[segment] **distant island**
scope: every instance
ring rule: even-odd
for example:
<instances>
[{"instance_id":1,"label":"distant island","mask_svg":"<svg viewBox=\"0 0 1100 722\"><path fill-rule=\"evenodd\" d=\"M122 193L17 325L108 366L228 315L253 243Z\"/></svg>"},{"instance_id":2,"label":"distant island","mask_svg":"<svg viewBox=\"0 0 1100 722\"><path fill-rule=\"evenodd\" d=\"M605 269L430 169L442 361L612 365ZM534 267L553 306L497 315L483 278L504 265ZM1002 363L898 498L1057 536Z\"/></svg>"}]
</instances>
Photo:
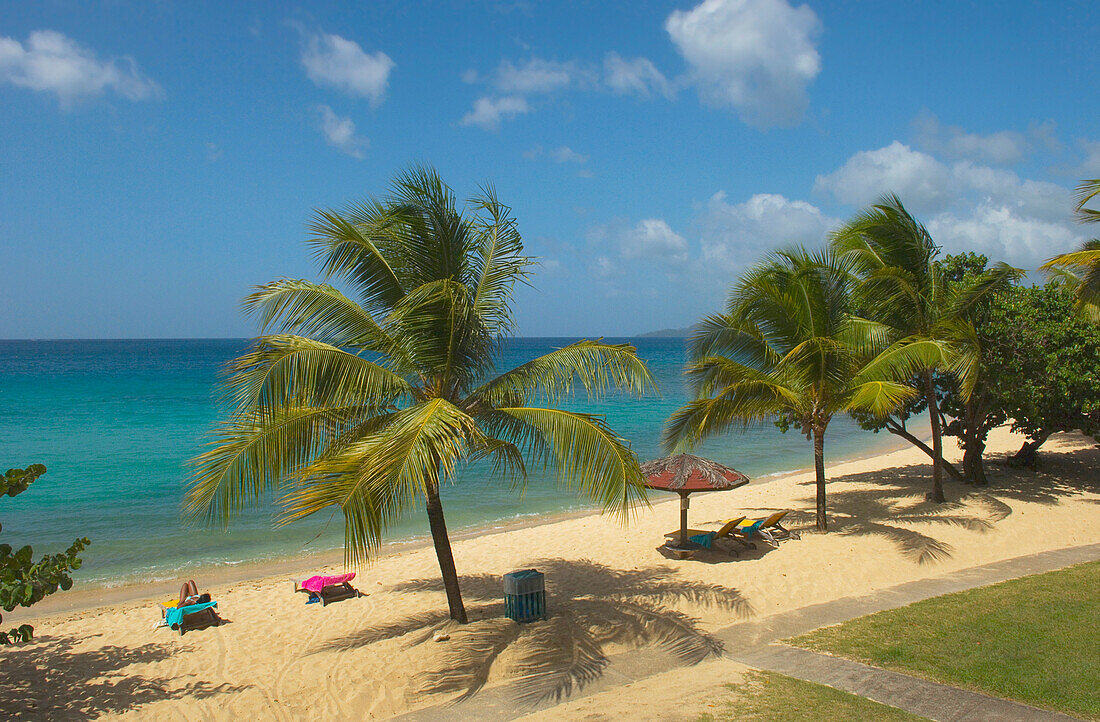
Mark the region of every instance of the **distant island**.
<instances>
[{"instance_id":1,"label":"distant island","mask_svg":"<svg viewBox=\"0 0 1100 722\"><path fill-rule=\"evenodd\" d=\"M671 329L663 329L641 334L639 337L644 338L687 338L692 334L693 328L689 327Z\"/></svg>"}]
</instances>

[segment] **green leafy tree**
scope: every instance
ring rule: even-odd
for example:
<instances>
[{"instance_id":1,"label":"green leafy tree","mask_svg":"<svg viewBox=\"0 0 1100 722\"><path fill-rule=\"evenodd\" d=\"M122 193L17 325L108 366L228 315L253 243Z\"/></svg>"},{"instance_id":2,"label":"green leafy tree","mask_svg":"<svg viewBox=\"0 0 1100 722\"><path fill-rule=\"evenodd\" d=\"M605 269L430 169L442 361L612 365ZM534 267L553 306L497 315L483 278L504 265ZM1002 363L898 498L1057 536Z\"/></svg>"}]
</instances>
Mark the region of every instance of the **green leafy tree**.
<instances>
[{"instance_id":1,"label":"green leafy tree","mask_svg":"<svg viewBox=\"0 0 1100 722\"><path fill-rule=\"evenodd\" d=\"M73 582L70 573L82 566L78 555L91 542L86 538L76 539L65 552L43 556L38 562L34 562L32 546L26 545L14 552L11 544L0 544L0 607L9 612L18 606L29 607L56 591L71 589ZM14 497L26 491L31 484L46 473L46 467L40 464L34 464L24 469L10 468L0 480L0 494ZM0 631L0 644L9 644L16 641L30 641L34 629L27 623L6 632Z\"/></svg>"},{"instance_id":2,"label":"green leafy tree","mask_svg":"<svg viewBox=\"0 0 1100 722\"><path fill-rule=\"evenodd\" d=\"M776 252L743 275L732 291L724 313L704 318L689 343L691 362L686 371L696 399L675 412L666 424L664 443L669 450L681 445L690 446L734 428L779 417L781 424L794 424L814 443L817 529L827 531L824 441L829 422L838 413L858 411L882 416L907 402L915 393L906 384L890 381L897 369L925 363L929 345L913 344L864 363L884 336L885 329L851 314L851 273L829 252L812 253L802 249Z\"/></svg>"},{"instance_id":3,"label":"green leafy tree","mask_svg":"<svg viewBox=\"0 0 1100 722\"><path fill-rule=\"evenodd\" d=\"M860 279L856 303L864 315L889 328L893 347L901 348L915 343L939 349L942 353L927 355L928 364L919 370L924 401L929 416L932 440L933 484L931 498L938 503L945 500L943 489L942 419L936 387L936 372L954 375L959 384L959 391L967 400L975 386L980 356L980 342L968 314L986 297L1012 284L1021 272L1002 263L966 282L949 283L945 270L937 261L940 250L925 227L910 214L896 195L886 195L876 204L861 212L831 235L833 250L852 265Z\"/></svg>"},{"instance_id":4,"label":"green leafy tree","mask_svg":"<svg viewBox=\"0 0 1100 722\"><path fill-rule=\"evenodd\" d=\"M1074 251L1056 256L1045 263L1040 268L1048 273L1054 281L1067 286L1073 289L1077 310L1091 320L1100 322L1100 239L1094 238L1083 242L1080 248ZM1078 220L1083 223L1100 223L1100 210L1090 208L1086 205L1100 196L1100 179L1083 180L1077 189L1075 210Z\"/></svg>"},{"instance_id":5,"label":"green leafy tree","mask_svg":"<svg viewBox=\"0 0 1100 722\"><path fill-rule=\"evenodd\" d=\"M225 523L246 504L277 495L283 524L336 506L343 512L347 563L360 563L378 547L385 528L417 506L424 504L453 620L467 622L440 497L440 486L457 481L461 465L486 459L497 473L522 488L530 462L555 465L560 482L624 518L634 503L645 498L642 474L632 449L598 416L547 406L582 388L592 398L612 388L640 394L654 388L650 373L631 346L585 340L551 352L494 377L500 338L513 330L512 297L514 284L525 281L529 266L515 220L489 187L459 210L453 192L431 168L414 168L394 179L389 196L314 215L312 244L325 276L349 284L355 296L347 296L329 284L283 279L260 287L246 300L246 308L258 316L264 333L236 363L226 390L237 408L220 429L211 449L197 459L197 470L184 506L188 512Z\"/></svg>"},{"instance_id":6,"label":"green leafy tree","mask_svg":"<svg viewBox=\"0 0 1100 722\"><path fill-rule=\"evenodd\" d=\"M1100 440L1100 327L1073 313L1075 298L1071 290L1049 284L1043 287L1017 288L998 296L990 311L985 330L991 340L985 361L990 387L990 405L1012 421L1012 428L1027 435L1029 439L1011 460L1017 464L1032 465L1039 448L1051 434L1062 431L1079 430Z\"/></svg>"}]
</instances>

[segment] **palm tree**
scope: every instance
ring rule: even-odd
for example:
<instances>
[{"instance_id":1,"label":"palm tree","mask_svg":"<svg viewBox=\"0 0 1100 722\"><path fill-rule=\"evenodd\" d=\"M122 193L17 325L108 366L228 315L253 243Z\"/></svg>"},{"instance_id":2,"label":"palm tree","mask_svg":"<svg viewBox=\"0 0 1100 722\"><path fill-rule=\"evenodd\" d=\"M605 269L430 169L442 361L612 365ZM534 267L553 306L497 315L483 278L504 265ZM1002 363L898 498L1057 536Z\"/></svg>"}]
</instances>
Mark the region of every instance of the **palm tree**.
<instances>
[{"instance_id":1,"label":"palm tree","mask_svg":"<svg viewBox=\"0 0 1100 722\"><path fill-rule=\"evenodd\" d=\"M885 340L883 327L851 315L851 273L828 251L815 253L796 249L777 252L747 272L731 292L725 313L705 318L688 344L692 362L686 371L697 398L670 416L664 435L665 447L690 446L739 425L744 426L778 416L813 439L817 490L817 529L827 531L824 453L824 437L831 418L838 413L856 411L884 415L904 403L915 394L909 386L888 379L898 366L912 365L911 356L927 350L919 346L895 349L891 358L876 356L870 365L863 362Z\"/></svg>"},{"instance_id":2,"label":"palm tree","mask_svg":"<svg viewBox=\"0 0 1100 722\"><path fill-rule=\"evenodd\" d=\"M490 186L458 211L454 194L432 168L414 168L395 178L389 197L314 213L311 242L326 278L344 281L355 293L350 297L328 284L284 279L261 286L246 299L245 308L258 316L264 334L234 364L226 389L236 408L218 430L211 449L201 455L184 505L189 513L225 523L246 504L277 495L282 524L337 506L344 517L346 563L359 564L376 550L388 525L424 503L452 618L467 622L440 497L440 486L457 481L461 464L483 460L520 488L527 481L527 462L555 464L560 482L596 501L604 510L624 516L645 494L636 456L599 416L534 404L538 400L551 404L581 387L592 398L613 387L637 394L653 388L653 379L633 347L585 340L550 352L498 376L492 376L501 338L513 330L512 295L514 284L525 281L530 264L514 219Z\"/></svg>"},{"instance_id":3,"label":"palm tree","mask_svg":"<svg viewBox=\"0 0 1100 722\"><path fill-rule=\"evenodd\" d=\"M1076 251L1058 255L1044 263L1040 268L1052 275L1054 281L1073 287L1077 303L1077 307L1085 316L1094 320L1100 320L1100 238L1085 240ZM1083 223L1100 223L1100 210L1087 208L1086 204L1100 195L1100 179L1084 180L1077 188L1075 210L1078 220Z\"/></svg>"},{"instance_id":4,"label":"palm tree","mask_svg":"<svg viewBox=\"0 0 1100 722\"><path fill-rule=\"evenodd\" d=\"M981 351L969 313L981 300L1006 287L1019 277L1020 271L1002 263L964 282L950 283L936 260L940 250L925 227L910 214L896 195L889 194L832 233L831 239L833 250L850 264L860 280L856 290L856 302L862 313L890 330L891 351L919 343L925 363L912 369L919 376L929 415L933 446L933 500L938 503L945 501L942 479L942 429L934 376L936 371L946 371L959 379L964 400L969 398L976 382Z\"/></svg>"}]
</instances>

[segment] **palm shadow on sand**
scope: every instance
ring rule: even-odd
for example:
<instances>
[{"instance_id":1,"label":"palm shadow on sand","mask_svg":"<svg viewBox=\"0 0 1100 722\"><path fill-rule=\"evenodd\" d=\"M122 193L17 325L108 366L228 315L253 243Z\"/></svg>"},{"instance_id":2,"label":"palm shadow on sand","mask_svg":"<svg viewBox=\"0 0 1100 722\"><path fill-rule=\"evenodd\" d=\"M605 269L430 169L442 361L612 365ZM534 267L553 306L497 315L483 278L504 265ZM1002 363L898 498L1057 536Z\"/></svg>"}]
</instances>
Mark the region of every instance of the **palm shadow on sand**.
<instances>
[{"instance_id":1,"label":"palm shadow on sand","mask_svg":"<svg viewBox=\"0 0 1100 722\"><path fill-rule=\"evenodd\" d=\"M1013 513L1011 500L1053 505L1068 497L1087 492L1100 493L1100 446L1062 452L1043 452L1039 471L1011 468L998 459L987 460L988 486L977 486L945 479L946 504L935 504L925 498L931 487L930 466L900 467L830 478L830 482L854 482L868 484L868 488L828 492L829 532L845 535L876 535L890 540L904 556L922 565L952 557L954 550L951 545L937 538L928 525L953 526L985 533ZM813 528L812 514L798 517L803 522L795 527L807 531Z\"/></svg>"},{"instance_id":2,"label":"palm shadow on sand","mask_svg":"<svg viewBox=\"0 0 1100 722\"><path fill-rule=\"evenodd\" d=\"M27 644L9 648L0 654L0 716L4 718L61 719L79 720L97 718L105 714L133 711L146 704L163 700L185 698L204 698L245 689L226 684L214 685L200 681L192 681L172 689L167 688L174 680L170 678L145 676L128 672L126 668L132 665L163 661L182 652L175 645L150 643L134 648L107 645L93 650L77 650L77 645L86 638L44 635Z\"/></svg>"},{"instance_id":3,"label":"palm shadow on sand","mask_svg":"<svg viewBox=\"0 0 1100 722\"><path fill-rule=\"evenodd\" d=\"M490 574L463 576L460 580L471 622L461 626L450 621L445 611L415 615L333 640L316 651L352 649L389 639L403 638L406 648L430 643L437 631L451 635L429 668L416 674L415 693L449 695L454 703L469 699L483 687L493 669L499 666L515 683L516 703L527 706L560 699L600 677L610 661L607 655L609 647L656 647L667 651L684 664L694 664L722 652L722 642L700 628L696 620L671 606L679 601L725 609L742 618L753 614L751 606L736 589L679 579L672 568L660 566L622 571L588 560L548 559L530 563L546 574L548 619L520 625L504 616L502 578ZM392 592L442 592L440 579L415 579L392 587Z\"/></svg>"}]
</instances>

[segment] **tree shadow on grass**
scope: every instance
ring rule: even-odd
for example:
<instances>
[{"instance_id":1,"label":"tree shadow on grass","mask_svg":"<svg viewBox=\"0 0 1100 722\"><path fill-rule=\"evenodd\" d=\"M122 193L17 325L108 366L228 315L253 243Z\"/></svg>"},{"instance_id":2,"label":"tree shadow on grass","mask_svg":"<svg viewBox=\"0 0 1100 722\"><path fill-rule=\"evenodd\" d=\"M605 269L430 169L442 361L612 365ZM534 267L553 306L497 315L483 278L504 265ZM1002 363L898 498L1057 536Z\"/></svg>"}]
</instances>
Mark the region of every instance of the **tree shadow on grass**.
<instances>
[{"instance_id":1,"label":"tree shadow on grass","mask_svg":"<svg viewBox=\"0 0 1100 722\"><path fill-rule=\"evenodd\" d=\"M461 577L460 582L471 620L466 626L452 623L445 612L419 614L330 641L317 651L350 649L401 637L406 648L429 643L439 631L451 636L439 654L432 657L432 667L416 674L415 693L449 695L454 703L469 699L483 687L495 667L515 680L516 703L527 706L560 699L600 677L609 662L608 649L613 646L641 647L652 646L665 650L687 665L722 653L722 642L700 628L696 620L671 606L679 602L726 609L743 618L752 615L752 607L736 589L677 578L673 568L658 566L632 570L617 570L589 560L548 559L531 564L546 574L548 619L520 625L504 617L502 577L486 574ZM414 579L391 588L396 592L442 592L440 579Z\"/></svg>"},{"instance_id":2,"label":"tree shadow on grass","mask_svg":"<svg viewBox=\"0 0 1100 722\"><path fill-rule=\"evenodd\" d=\"M145 676L126 672L130 665L164 661L182 651L174 645L150 643L134 648L109 645L90 650L77 650L78 644L87 638L44 635L27 644L16 645L0 653L0 718L17 718L82 720L99 717L105 714L132 711L148 703L177 698L204 698L245 689L226 684L216 685L196 680L169 690L174 678Z\"/></svg>"}]
</instances>

